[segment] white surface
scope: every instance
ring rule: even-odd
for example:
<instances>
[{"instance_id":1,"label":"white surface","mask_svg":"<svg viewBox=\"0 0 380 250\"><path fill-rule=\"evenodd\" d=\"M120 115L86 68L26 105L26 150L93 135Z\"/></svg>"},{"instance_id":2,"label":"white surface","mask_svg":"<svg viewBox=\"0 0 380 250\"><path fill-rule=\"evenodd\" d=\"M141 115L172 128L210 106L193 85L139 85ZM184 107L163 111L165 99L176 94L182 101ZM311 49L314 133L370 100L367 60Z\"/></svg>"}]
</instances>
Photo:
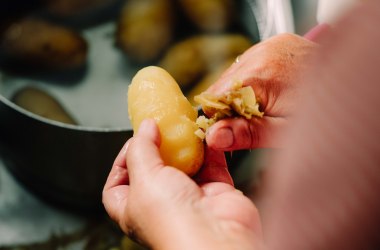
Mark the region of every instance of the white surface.
<instances>
[{"instance_id":1,"label":"white surface","mask_svg":"<svg viewBox=\"0 0 380 250\"><path fill-rule=\"evenodd\" d=\"M260 35L261 40L265 40L270 37L277 34L289 32L290 33L294 33L294 26L292 8L290 0L249 0L252 10L255 14L257 20L257 24L259 29Z\"/></svg>"},{"instance_id":2,"label":"white surface","mask_svg":"<svg viewBox=\"0 0 380 250\"><path fill-rule=\"evenodd\" d=\"M6 170L0 157L0 247L10 245L24 244L47 241L53 234L56 235L73 232L80 229L84 226L85 222L83 218L58 210L49 206L36 198L21 187Z\"/></svg>"}]
</instances>

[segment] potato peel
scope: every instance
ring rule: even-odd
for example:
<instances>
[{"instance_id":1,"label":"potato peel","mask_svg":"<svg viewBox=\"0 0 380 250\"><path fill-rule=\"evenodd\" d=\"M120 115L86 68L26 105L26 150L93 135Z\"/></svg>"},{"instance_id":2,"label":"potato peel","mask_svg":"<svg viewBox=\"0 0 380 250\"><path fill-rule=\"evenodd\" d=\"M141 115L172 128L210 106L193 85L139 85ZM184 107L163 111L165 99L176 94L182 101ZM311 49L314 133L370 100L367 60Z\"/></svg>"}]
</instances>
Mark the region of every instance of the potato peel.
<instances>
[{"instance_id":1,"label":"potato peel","mask_svg":"<svg viewBox=\"0 0 380 250\"><path fill-rule=\"evenodd\" d=\"M231 90L227 92L222 95L213 95L209 93L204 92L194 97L195 102L199 103L202 107L207 113L213 114L209 119L204 116L200 116L196 122L200 129L195 133L202 139L204 139L205 133L209 127L219 120L224 119L230 117L243 117L249 120L255 117L263 117L264 113L259 110L259 104L256 99L255 93L251 87L243 87L241 83L236 83Z\"/></svg>"}]
</instances>

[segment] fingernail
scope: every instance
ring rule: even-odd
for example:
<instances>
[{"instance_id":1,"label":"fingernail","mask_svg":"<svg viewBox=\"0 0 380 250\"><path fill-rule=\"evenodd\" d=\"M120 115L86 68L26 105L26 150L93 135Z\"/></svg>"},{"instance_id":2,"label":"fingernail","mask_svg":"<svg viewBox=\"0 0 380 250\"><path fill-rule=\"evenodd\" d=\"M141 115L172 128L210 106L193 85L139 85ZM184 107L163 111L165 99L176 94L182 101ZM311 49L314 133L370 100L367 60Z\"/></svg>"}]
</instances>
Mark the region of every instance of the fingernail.
<instances>
[{"instance_id":1,"label":"fingernail","mask_svg":"<svg viewBox=\"0 0 380 250\"><path fill-rule=\"evenodd\" d=\"M146 119L141 122L138 130L138 134L145 134L151 130L152 130L152 120L150 119Z\"/></svg>"},{"instance_id":2,"label":"fingernail","mask_svg":"<svg viewBox=\"0 0 380 250\"><path fill-rule=\"evenodd\" d=\"M216 149L224 149L229 148L233 145L234 141L233 133L231 129L232 128L226 127L225 128L221 128L216 131L215 132L215 136L214 134L215 140L213 141L217 142L215 146Z\"/></svg>"},{"instance_id":3,"label":"fingernail","mask_svg":"<svg viewBox=\"0 0 380 250\"><path fill-rule=\"evenodd\" d=\"M126 154L127 151L130 143L130 140L128 140L125 144L123 148L123 154Z\"/></svg>"}]
</instances>

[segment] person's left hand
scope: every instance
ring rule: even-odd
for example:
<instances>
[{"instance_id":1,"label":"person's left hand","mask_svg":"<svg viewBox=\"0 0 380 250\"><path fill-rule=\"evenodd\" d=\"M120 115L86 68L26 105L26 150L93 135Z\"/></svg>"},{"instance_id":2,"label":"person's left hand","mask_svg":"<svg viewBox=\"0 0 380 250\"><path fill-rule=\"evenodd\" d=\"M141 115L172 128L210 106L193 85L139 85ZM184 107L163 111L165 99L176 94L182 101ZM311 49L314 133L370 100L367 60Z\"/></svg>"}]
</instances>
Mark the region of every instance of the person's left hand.
<instances>
[{"instance_id":1,"label":"person's left hand","mask_svg":"<svg viewBox=\"0 0 380 250\"><path fill-rule=\"evenodd\" d=\"M253 203L239 191L233 187L222 152L207 150L204 169L195 177L203 184L199 186L195 181L179 170L169 166L165 166L159 154L160 137L158 128L153 120L146 120L141 124L138 134L128 141L117 157L108 178L103 191L103 203L110 217L117 222L125 233L136 238L155 249L251 249L261 242L261 229L259 215Z\"/></svg>"}]
</instances>

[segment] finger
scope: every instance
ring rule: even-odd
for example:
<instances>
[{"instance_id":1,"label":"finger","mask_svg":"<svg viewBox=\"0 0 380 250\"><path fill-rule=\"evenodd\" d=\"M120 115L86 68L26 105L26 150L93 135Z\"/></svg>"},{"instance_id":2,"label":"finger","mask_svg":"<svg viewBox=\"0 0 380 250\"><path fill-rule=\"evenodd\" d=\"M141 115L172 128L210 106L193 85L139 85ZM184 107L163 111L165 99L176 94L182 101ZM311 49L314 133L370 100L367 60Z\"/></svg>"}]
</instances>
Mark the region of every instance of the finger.
<instances>
[{"instance_id":1,"label":"finger","mask_svg":"<svg viewBox=\"0 0 380 250\"><path fill-rule=\"evenodd\" d=\"M128 184L128 173L126 163L126 155L127 149L129 145L130 140L128 140L124 145L120 151L115 159L112 167L105 184L104 189L105 190L106 190L119 185Z\"/></svg>"},{"instance_id":2,"label":"finger","mask_svg":"<svg viewBox=\"0 0 380 250\"><path fill-rule=\"evenodd\" d=\"M116 221L117 223L121 222L122 218L123 218L125 209L127 206L129 187L128 185L120 185L107 190L103 190L102 201L106 211L112 220Z\"/></svg>"},{"instance_id":3,"label":"finger","mask_svg":"<svg viewBox=\"0 0 380 250\"><path fill-rule=\"evenodd\" d=\"M313 28L304 35L304 38L314 42L320 42L321 39L326 36L327 33L331 32L331 27L327 24L319 24Z\"/></svg>"},{"instance_id":4,"label":"finger","mask_svg":"<svg viewBox=\"0 0 380 250\"><path fill-rule=\"evenodd\" d=\"M116 158L113 165L104 187L102 197L102 201L107 212L112 219L118 222L120 221L121 216L123 216L124 210L127 204L128 191L128 187L127 185L129 181L127 168L126 165L126 152L129 144L129 140L123 147Z\"/></svg>"},{"instance_id":5,"label":"finger","mask_svg":"<svg viewBox=\"0 0 380 250\"><path fill-rule=\"evenodd\" d=\"M151 119L147 119L142 122L139 128L138 132L134 137L129 146L127 152L127 162L130 180L131 183L136 180L143 178L147 178L153 174L158 169L165 165L164 164L159 152L160 139L160 135L158 127L155 122L155 121Z\"/></svg>"},{"instance_id":6,"label":"finger","mask_svg":"<svg viewBox=\"0 0 380 250\"><path fill-rule=\"evenodd\" d=\"M220 182L226 183L233 186L233 181L228 169L225 158L224 152L215 150L211 148L206 147L204 164L197 175L195 176L195 180L199 183Z\"/></svg>"},{"instance_id":7,"label":"finger","mask_svg":"<svg viewBox=\"0 0 380 250\"><path fill-rule=\"evenodd\" d=\"M231 185L226 183L220 182L214 182L212 183L206 183L201 185L201 187L206 197L207 196L216 196L223 193L228 192L235 190L238 192L242 192L237 190Z\"/></svg>"},{"instance_id":8,"label":"finger","mask_svg":"<svg viewBox=\"0 0 380 250\"><path fill-rule=\"evenodd\" d=\"M262 118L254 118L250 120L242 118L232 118L219 121L209 128L206 134L206 141L208 146L214 149L225 151L231 151L243 149L265 148L272 147L281 147L281 140L273 140L276 134L285 129L287 125L286 118L266 117Z\"/></svg>"}]
</instances>

